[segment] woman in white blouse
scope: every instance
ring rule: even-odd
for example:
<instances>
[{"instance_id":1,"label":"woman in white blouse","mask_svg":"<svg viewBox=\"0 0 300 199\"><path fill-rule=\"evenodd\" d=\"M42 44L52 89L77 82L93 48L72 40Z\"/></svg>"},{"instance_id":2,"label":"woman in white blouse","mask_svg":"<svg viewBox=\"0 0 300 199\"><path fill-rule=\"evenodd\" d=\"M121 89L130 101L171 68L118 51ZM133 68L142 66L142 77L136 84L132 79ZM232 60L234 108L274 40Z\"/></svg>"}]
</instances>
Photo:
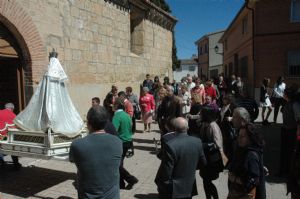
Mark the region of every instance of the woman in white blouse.
<instances>
[{"instance_id":1,"label":"woman in white blouse","mask_svg":"<svg viewBox=\"0 0 300 199\"><path fill-rule=\"evenodd\" d=\"M283 99L284 93L284 91L286 87L286 84L284 82L284 78L285 77L281 76L277 79L276 85L275 83L273 92L274 100L274 118L273 120L275 124L277 122L277 118L280 106L284 106L285 102L284 97Z\"/></svg>"}]
</instances>

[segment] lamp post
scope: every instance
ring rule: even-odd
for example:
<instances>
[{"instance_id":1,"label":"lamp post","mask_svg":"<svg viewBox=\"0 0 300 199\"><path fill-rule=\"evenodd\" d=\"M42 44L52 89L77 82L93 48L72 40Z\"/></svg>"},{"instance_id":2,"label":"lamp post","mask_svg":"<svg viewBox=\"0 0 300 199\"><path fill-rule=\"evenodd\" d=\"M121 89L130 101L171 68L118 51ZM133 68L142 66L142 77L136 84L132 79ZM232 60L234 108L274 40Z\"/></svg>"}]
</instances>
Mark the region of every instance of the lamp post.
<instances>
[{"instance_id":1,"label":"lamp post","mask_svg":"<svg viewBox=\"0 0 300 199\"><path fill-rule=\"evenodd\" d=\"M216 54L224 55L223 54L225 53L221 52L217 52L219 51L219 48L217 44L214 48Z\"/></svg>"}]
</instances>

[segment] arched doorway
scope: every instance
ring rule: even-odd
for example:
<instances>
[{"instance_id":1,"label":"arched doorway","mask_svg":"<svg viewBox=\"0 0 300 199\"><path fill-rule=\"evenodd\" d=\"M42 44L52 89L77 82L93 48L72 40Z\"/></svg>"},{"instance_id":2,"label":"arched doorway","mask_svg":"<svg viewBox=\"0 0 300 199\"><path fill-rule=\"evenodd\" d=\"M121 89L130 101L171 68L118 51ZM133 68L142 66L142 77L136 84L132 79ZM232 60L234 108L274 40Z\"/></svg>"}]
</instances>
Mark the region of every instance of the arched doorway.
<instances>
[{"instance_id":1,"label":"arched doorway","mask_svg":"<svg viewBox=\"0 0 300 199\"><path fill-rule=\"evenodd\" d=\"M14 103L15 107L15 112L17 113L25 107L24 89L23 70L22 64L24 64L21 49L16 39L12 33L8 30L4 24L0 22L0 109L4 108L5 103L10 102Z\"/></svg>"}]
</instances>

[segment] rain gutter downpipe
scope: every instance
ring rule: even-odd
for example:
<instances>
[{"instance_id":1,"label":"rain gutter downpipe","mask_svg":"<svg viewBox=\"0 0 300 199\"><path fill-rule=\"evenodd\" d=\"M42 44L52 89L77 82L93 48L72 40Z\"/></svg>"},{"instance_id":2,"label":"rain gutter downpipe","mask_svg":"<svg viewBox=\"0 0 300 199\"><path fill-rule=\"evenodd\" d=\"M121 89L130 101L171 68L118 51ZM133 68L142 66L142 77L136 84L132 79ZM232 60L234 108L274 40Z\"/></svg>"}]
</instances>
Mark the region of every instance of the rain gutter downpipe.
<instances>
[{"instance_id":1,"label":"rain gutter downpipe","mask_svg":"<svg viewBox=\"0 0 300 199\"><path fill-rule=\"evenodd\" d=\"M246 0L246 8L250 10L252 13L252 51L253 67L253 96L255 99L255 77L256 71L255 54L255 40L254 42L255 34L255 13L253 8L249 7L249 0Z\"/></svg>"}]
</instances>

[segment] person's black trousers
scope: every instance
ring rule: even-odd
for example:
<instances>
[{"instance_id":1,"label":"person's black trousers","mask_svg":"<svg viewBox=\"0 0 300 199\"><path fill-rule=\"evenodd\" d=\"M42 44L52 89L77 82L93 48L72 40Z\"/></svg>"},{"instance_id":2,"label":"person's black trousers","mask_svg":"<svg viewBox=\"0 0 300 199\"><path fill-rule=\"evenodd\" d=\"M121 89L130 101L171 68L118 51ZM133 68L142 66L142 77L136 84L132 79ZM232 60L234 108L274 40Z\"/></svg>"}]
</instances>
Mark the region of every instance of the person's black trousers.
<instances>
[{"instance_id":1,"label":"person's black trousers","mask_svg":"<svg viewBox=\"0 0 300 199\"><path fill-rule=\"evenodd\" d=\"M123 165L125 156L126 156L127 151L131 148L132 144L132 142L123 142L123 151L121 163L119 168L120 176L120 188L125 188L125 181L130 184L132 184L136 183L136 177L132 176L124 167Z\"/></svg>"},{"instance_id":2,"label":"person's black trousers","mask_svg":"<svg viewBox=\"0 0 300 199\"><path fill-rule=\"evenodd\" d=\"M277 122L277 118L280 107L281 106L283 107L286 103L286 101L282 98L275 98L274 101L274 114L273 121L276 122Z\"/></svg>"},{"instance_id":3,"label":"person's black trousers","mask_svg":"<svg viewBox=\"0 0 300 199\"><path fill-rule=\"evenodd\" d=\"M136 119L134 114L133 113L132 120L132 134L134 134L136 130Z\"/></svg>"},{"instance_id":4,"label":"person's black trousers","mask_svg":"<svg viewBox=\"0 0 300 199\"><path fill-rule=\"evenodd\" d=\"M284 176L288 174L290 169L291 163L292 154L293 154L296 144L296 135L297 129L288 129L282 128L281 131L281 142L280 161L280 169L279 174Z\"/></svg>"}]
</instances>

